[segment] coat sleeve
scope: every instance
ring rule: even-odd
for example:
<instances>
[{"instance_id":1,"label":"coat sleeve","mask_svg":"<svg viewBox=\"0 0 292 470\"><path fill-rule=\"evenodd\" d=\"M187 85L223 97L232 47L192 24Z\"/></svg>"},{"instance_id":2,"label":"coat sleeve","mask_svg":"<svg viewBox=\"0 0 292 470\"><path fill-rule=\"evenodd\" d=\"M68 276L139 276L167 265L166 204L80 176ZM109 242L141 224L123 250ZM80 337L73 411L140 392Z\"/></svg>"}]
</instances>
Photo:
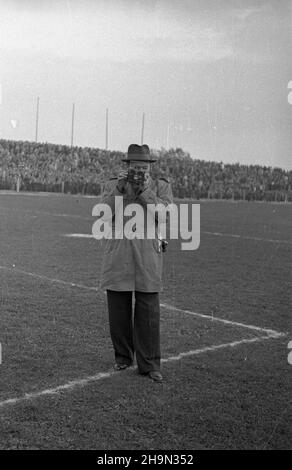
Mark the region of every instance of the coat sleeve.
<instances>
[{"instance_id":1,"label":"coat sleeve","mask_svg":"<svg viewBox=\"0 0 292 470\"><path fill-rule=\"evenodd\" d=\"M138 196L140 200L143 205L150 204L162 204L166 206L173 203L173 198L172 191L170 183L167 180L161 179L158 182L158 190L156 195L154 191L148 187Z\"/></svg>"},{"instance_id":2,"label":"coat sleeve","mask_svg":"<svg viewBox=\"0 0 292 470\"><path fill-rule=\"evenodd\" d=\"M113 216L115 212L115 197L118 196L124 197L122 193L118 190L117 185L117 178L109 180L106 184L105 184L101 199L101 203L107 204L111 208L112 214Z\"/></svg>"},{"instance_id":3,"label":"coat sleeve","mask_svg":"<svg viewBox=\"0 0 292 470\"><path fill-rule=\"evenodd\" d=\"M173 203L173 198L171 186L168 181L164 179L160 179L157 184L158 190L156 195L154 191L148 187L139 195L139 199L142 205L145 207L149 204L162 204L165 208L169 206ZM166 222L167 222L169 215L167 212L166 217ZM158 213L160 211L155 211Z\"/></svg>"}]
</instances>

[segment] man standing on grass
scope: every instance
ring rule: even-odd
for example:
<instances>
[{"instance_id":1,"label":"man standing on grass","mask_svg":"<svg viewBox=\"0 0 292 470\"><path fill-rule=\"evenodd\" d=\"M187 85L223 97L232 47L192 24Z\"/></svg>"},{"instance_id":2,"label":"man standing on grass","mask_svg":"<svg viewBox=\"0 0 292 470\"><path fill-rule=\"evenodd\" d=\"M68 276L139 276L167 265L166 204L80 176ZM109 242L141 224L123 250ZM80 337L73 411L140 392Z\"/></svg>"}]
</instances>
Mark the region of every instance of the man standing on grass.
<instances>
[{"instance_id":1,"label":"man standing on grass","mask_svg":"<svg viewBox=\"0 0 292 470\"><path fill-rule=\"evenodd\" d=\"M130 239L126 237L115 239L115 199L118 195L122 199L124 208L129 204L138 204L143 208L143 212L146 216L147 204L161 204L165 207L172 203L172 193L170 183L164 178L153 180L150 176L150 166L155 160L150 158L150 151L148 145L141 145L131 144L128 149L126 162L127 170L122 171L117 178L112 178L105 186L101 202L110 206L112 211L112 239L106 240L105 254L102 269L101 288L107 291L110 332L115 354L115 370L123 370L132 365L135 353L139 373L147 376L158 383L163 381L160 369L160 310L159 293L161 289L162 263L162 249L161 242L158 237L158 223L156 218L155 227L156 239L138 238ZM133 233L137 229L133 225ZM133 302L134 304L134 319L133 316Z\"/></svg>"}]
</instances>

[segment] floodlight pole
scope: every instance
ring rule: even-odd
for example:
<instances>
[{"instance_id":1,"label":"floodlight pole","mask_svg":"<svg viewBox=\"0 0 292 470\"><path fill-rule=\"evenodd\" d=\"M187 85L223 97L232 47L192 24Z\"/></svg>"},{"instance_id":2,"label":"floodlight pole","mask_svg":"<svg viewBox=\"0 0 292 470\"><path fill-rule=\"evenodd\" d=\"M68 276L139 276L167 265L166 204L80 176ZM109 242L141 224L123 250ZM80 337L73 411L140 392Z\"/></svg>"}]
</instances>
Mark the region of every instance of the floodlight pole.
<instances>
[{"instance_id":1,"label":"floodlight pole","mask_svg":"<svg viewBox=\"0 0 292 470\"><path fill-rule=\"evenodd\" d=\"M35 142L39 141L38 140L38 131L39 115L39 103L40 99L41 98L37 97L37 102L36 115L36 119L35 136Z\"/></svg>"},{"instance_id":2,"label":"floodlight pole","mask_svg":"<svg viewBox=\"0 0 292 470\"><path fill-rule=\"evenodd\" d=\"M72 109L72 113L71 130L71 147L73 147L74 137L74 128L75 112L75 103L73 103Z\"/></svg>"},{"instance_id":3,"label":"floodlight pole","mask_svg":"<svg viewBox=\"0 0 292 470\"><path fill-rule=\"evenodd\" d=\"M144 138L144 134L145 118L145 113L143 113L142 117L142 121L141 136L141 145L143 145Z\"/></svg>"},{"instance_id":4,"label":"floodlight pole","mask_svg":"<svg viewBox=\"0 0 292 470\"><path fill-rule=\"evenodd\" d=\"M107 151L108 149L108 108L106 108L106 127L105 131L106 129L105 142L105 147Z\"/></svg>"},{"instance_id":5,"label":"floodlight pole","mask_svg":"<svg viewBox=\"0 0 292 470\"><path fill-rule=\"evenodd\" d=\"M170 125L168 122L167 126L167 130L166 141L166 149L169 149L170 131Z\"/></svg>"}]
</instances>

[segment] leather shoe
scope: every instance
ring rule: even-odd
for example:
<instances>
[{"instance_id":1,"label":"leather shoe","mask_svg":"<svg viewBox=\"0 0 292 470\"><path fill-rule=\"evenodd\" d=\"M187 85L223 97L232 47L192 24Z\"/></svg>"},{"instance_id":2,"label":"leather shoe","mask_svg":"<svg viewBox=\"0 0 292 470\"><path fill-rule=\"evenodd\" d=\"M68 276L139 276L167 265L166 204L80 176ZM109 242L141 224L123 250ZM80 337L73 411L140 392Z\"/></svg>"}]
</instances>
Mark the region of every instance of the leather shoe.
<instances>
[{"instance_id":1,"label":"leather shoe","mask_svg":"<svg viewBox=\"0 0 292 470\"><path fill-rule=\"evenodd\" d=\"M114 364L114 369L115 371L119 371L124 370L131 366L130 364L116 364L118 363Z\"/></svg>"},{"instance_id":2,"label":"leather shoe","mask_svg":"<svg viewBox=\"0 0 292 470\"><path fill-rule=\"evenodd\" d=\"M160 384L163 380L162 374L158 371L150 371L148 374L149 378L156 382L160 382Z\"/></svg>"}]
</instances>

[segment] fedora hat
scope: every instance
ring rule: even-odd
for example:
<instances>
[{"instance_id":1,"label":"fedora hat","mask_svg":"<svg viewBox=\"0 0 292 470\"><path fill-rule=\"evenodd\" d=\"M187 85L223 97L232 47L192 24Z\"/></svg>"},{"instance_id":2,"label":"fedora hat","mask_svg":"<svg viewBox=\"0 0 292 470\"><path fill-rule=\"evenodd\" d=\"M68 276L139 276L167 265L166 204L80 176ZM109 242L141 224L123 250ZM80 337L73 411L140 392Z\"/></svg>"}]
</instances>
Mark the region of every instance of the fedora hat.
<instances>
[{"instance_id":1,"label":"fedora hat","mask_svg":"<svg viewBox=\"0 0 292 470\"><path fill-rule=\"evenodd\" d=\"M156 161L156 159L151 159L150 156L150 151L149 146L145 144L143 145L132 144L128 146L127 158L122 160L122 161L126 162L135 161L142 161L146 162L151 163Z\"/></svg>"}]
</instances>

